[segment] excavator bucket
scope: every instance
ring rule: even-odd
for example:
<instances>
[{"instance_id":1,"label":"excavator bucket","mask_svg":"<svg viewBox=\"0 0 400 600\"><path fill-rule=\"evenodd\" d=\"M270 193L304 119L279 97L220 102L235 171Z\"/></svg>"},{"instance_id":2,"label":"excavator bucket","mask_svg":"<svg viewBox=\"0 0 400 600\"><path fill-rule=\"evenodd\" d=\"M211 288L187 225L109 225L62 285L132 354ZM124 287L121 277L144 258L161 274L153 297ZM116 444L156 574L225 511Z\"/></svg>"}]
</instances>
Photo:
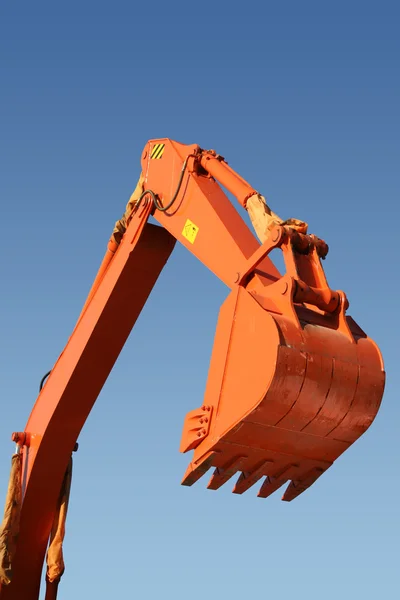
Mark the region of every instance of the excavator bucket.
<instances>
[{"instance_id":1,"label":"excavator bucket","mask_svg":"<svg viewBox=\"0 0 400 600\"><path fill-rule=\"evenodd\" d=\"M248 267L222 306L219 316L204 402L201 408L189 413L185 418L180 451L194 450L194 455L182 481L183 485L190 486L213 466L214 470L208 485L209 489L216 490L235 475L234 493L241 494L257 483L261 483L257 496L265 498L286 484L282 500L291 501L311 485L368 429L378 412L384 389L384 373L381 355L376 345L345 312L348 306L344 293L332 291L327 284L320 260L328 253L326 244L314 236L302 235L287 227L277 226L267 241L250 260ZM262 275L262 260L275 246L283 250L287 273L273 283Z\"/></svg>"}]
</instances>

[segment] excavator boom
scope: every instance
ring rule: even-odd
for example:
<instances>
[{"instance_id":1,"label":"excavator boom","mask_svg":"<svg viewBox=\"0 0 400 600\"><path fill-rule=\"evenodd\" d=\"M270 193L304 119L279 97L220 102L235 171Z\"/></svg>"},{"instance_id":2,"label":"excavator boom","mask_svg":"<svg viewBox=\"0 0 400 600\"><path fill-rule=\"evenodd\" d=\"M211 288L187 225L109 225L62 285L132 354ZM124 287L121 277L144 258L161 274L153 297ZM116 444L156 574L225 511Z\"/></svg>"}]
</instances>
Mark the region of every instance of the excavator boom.
<instances>
[{"instance_id":1,"label":"excavator boom","mask_svg":"<svg viewBox=\"0 0 400 600\"><path fill-rule=\"evenodd\" d=\"M208 488L215 490L236 475L233 493L241 494L260 481L258 496L264 499L286 483L283 499L290 502L311 485L369 428L378 411L383 394L385 376L379 348L346 313L349 304L344 292L330 289L321 264L329 249L323 240L307 233L307 224L293 219L284 222L269 209L264 199L216 153L166 139L150 140L143 149L140 180L122 218L117 222L102 263L72 335L41 390L24 430L13 434L18 449L15 464L20 463L20 476L13 475L15 498L21 498L12 526L7 512L0 537L0 600L38 600L41 573L50 537L50 550L47 554L46 600L55 600L63 568L60 539L54 532L67 505L65 501L66 476L71 473L71 456L81 429L177 240L228 286L229 293L220 311L203 404L185 415L180 450L194 454L181 483L189 487L213 466ZM261 243L256 239L222 189L221 185L234 195L250 216ZM274 248L282 250L286 271L281 275L268 256ZM162 227L147 222L151 214Z\"/></svg>"}]
</instances>

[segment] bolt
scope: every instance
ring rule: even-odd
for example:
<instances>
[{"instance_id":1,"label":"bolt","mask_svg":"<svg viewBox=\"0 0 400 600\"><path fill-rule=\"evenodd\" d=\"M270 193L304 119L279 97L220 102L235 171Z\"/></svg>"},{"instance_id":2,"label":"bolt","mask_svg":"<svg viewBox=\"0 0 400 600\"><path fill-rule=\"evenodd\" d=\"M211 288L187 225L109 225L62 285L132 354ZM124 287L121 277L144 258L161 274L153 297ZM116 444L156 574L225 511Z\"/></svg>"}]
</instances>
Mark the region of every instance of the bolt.
<instances>
[{"instance_id":1,"label":"bolt","mask_svg":"<svg viewBox=\"0 0 400 600\"><path fill-rule=\"evenodd\" d=\"M11 440L16 443L18 443L19 439L19 433L15 432L14 432L11 437Z\"/></svg>"}]
</instances>

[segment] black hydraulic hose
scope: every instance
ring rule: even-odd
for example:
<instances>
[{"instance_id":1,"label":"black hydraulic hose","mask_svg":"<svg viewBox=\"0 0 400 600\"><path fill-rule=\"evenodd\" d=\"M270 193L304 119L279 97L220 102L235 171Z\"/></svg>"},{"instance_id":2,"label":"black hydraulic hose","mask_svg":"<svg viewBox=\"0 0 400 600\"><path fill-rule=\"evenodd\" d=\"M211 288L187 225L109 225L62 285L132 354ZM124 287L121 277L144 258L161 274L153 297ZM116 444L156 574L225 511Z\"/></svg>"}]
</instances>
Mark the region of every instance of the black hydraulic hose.
<instances>
[{"instance_id":1,"label":"black hydraulic hose","mask_svg":"<svg viewBox=\"0 0 400 600\"><path fill-rule=\"evenodd\" d=\"M172 198L168 204L164 206L160 203L156 194L151 190L145 190L141 195L138 200L137 204L139 204L144 197L148 194L150 195L152 199L157 210L161 212L166 212L173 205L176 200L181 188L183 180L184 175L187 167L188 159L196 155L188 155L185 160L182 167L179 180L177 186L176 190Z\"/></svg>"},{"instance_id":2,"label":"black hydraulic hose","mask_svg":"<svg viewBox=\"0 0 400 600\"><path fill-rule=\"evenodd\" d=\"M45 382L49 375L50 375L51 371L49 371L43 376L40 382L39 391L41 391Z\"/></svg>"}]
</instances>

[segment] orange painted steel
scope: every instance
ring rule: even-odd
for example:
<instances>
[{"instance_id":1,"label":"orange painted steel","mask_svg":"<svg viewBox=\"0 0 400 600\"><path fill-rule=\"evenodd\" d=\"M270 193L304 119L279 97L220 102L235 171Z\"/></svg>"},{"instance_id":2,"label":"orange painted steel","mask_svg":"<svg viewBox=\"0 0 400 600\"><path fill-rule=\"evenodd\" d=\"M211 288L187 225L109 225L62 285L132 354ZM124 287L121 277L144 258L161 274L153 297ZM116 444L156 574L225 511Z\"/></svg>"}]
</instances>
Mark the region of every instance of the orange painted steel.
<instances>
[{"instance_id":1,"label":"orange painted steel","mask_svg":"<svg viewBox=\"0 0 400 600\"><path fill-rule=\"evenodd\" d=\"M219 185L202 166L204 152L196 145L187 146L167 139L150 141L146 146L142 156L142 170L145 177L146 189L155 190L163 207L168 206L176 193L182 172L183 178L176 200L169 209L164 212L157 210L153 213L156 220L229 287L234 286L249 257L258 249L259 243ZM280 274L268 257L263 265L267 277L272 280L279 278ZM198 230L193 244L183 233L189 220ZM165 143L165 149L161 159L152 159L151 155L154 147L160 143ZM244 185L240 177L240 193L246 188L249 194L252 188L248 184ZM232 184L230 168L226 165L227 177ZM186 162L186 169L182 170Z\"/></svg>"},{"instance_id":2,"label":"orange painted steel","mask_svg":"<svg viewBox=\"0 0 400 600\"><path fill-rule=\"evenodd\" d=\"M231 289L219 315L203 406L188 413L184 422L180 451L194 453L182 483L190 486L212 467L215 468L207 487L215 490L236 475L233 491L239 495L260 481L259 497L265 498L286 483L283 500L291 501L316 481L368 428L376 416L383 395L385 376L379 348L346 313L348 303L344 292L329 289L320 260L327 256L328 246L316 236L301 234L282 224L273 228L264 244L260 245L215 179L235 195L242 206L256 191L229 167L221 157L196 145L188 146L166 139L148 141L141 157L146 192L131 216L120 246L109 248L73 333L36 401L24 431L14 437L21 445L23 464L23 497L20 528L11 584L0 589L0 600L38 600L42 566L62 482L74 445L97 397L175 244L177 239ZM287 273L281 275L268 257L273 249L282 250ZM147 224L151 214L162 227Z\"/></svg>"},{"instance_id":3,"label":"orange painted steel","mask_svg":"<svg viewBox=\"0 0 400 600\"><path fill-rule=\"evenodd\" d=\"M382 359L377 347L345 312L348 304L344 293L330 290L324 277L315 242L310 235L308 254L296 254L292 240L299 235L284 227L277 227L271 233L271 237L250 262L239 285L231 291L220 312L204 403L201 412L187 414L182 437L181 451L194 450L194 456L182 481L183 485L192 485L214 465L215 469L208 484L209 489L217 489L234 475L239 476L232 492L240 494L265 477L258 495L265 498L284 484L289 484L282 499L290 502L319 478L344 451L366 431L377 414L383 394L384 376ZM287 273L272 285L253 275L258 261L276 247L283 249Z\"/></svg>"},{"instance_id":4,"label":"orange painted steel","mask_svg":"<svg viewBox=\"0 0 400 600\"><path fill-rule=\"evenodd\" d=\"M2 588L0 595L1 600L38 600L41 572L59 494L68 463L79 433L159 275L174 246L175 240L162 228L147 223L152 204L146 204L132 219L123 240L90 303L78 323L68 343L53 369L38 398L25 428L26 434L23 449L23 500L18 544L13 564L13 578L11 584Z\"/></svg>"}]
</instances>

